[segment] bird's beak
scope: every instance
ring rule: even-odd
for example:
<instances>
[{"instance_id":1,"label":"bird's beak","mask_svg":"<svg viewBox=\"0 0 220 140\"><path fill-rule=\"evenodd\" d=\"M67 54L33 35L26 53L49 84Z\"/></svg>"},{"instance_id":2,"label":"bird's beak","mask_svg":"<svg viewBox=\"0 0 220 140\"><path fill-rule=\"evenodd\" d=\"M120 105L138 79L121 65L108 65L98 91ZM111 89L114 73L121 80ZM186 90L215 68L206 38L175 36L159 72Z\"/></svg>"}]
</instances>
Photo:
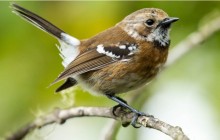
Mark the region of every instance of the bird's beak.
<instances>
[{"instance_id":1,"label":"bird's beak","mask_svg":"<svg viewBox=\"0 0 220 140\"><path fill-rule=\"evenodd\" d=\"M179 18L173 17L169 17L167 18L166 18L159 23L157 27L161 26L164 27L168 27L172 24L171 23L175 22L179 20Z\"/></svg>"}]
</instances>

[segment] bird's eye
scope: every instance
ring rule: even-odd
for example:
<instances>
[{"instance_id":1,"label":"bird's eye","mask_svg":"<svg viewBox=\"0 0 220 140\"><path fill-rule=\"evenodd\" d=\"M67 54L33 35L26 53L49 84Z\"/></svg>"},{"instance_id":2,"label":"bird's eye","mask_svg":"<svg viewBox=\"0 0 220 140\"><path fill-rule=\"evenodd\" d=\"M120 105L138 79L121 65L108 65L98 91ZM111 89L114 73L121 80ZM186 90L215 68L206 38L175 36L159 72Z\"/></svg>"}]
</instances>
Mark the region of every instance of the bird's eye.
<instances>
[{"instance_id":1,"label":"bird's eye","mask_svg":"<svg viewBox=\"0 0 220 140\"><path fill-rule=\"evenodd\" d=\"M155 21L152 19L147 19L149 20L145 20L147 21L145 22L147 26L152 26L153 25Z\"/></svg>"}]
</instances>

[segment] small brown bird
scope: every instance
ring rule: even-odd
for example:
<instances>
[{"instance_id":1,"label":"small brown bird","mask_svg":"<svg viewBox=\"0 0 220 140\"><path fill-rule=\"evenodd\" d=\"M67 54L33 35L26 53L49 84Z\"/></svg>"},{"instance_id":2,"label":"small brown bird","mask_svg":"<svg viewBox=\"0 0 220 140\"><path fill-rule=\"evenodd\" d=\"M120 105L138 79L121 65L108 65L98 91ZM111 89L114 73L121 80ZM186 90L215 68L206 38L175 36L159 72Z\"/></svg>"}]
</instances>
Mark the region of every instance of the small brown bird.
<instances>
[{"instance_id":1,"label":"small brown bird","mask_svg":"<svg viewBox=\"0 0 220 140\"><path fill-rule=\"evenodd\" d=\"M178 18L169 17L163 10L154 8L145 8L130 14L114 26L88 39L83 40L79 40L69 35L46 20L22 7L13 3L11 6L14 13L20 16L42 30L56 37L61 44L59 48L61 57L63 58L63 62L64 70L52 84L65 79L67 81L55 91L58 92L73 86L79 82L85 88L92 93L104 95L120 104L120 105L129 109L136 114L131 124L135 127L136 120L139 116L144 114L131 107L122 99L116 96L116 94L127 92L135 89L149 82L156 76L160 69L166 61L168 53L168 49L170 44L169 30L172 23L178 20Z\"/></svg>"}]
</instances>

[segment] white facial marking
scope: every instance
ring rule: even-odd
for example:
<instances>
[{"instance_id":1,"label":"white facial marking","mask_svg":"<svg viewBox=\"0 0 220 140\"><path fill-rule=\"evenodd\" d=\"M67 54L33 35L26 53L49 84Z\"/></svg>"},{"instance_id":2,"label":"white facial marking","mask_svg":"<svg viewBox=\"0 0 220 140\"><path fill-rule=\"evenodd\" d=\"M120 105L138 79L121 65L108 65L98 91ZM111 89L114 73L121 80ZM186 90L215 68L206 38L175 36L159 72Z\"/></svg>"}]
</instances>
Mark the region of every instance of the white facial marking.
<instances>
[{"instance_id":1,"label":"white facial marking","mask_svg":"<svg viewBox=\"0 0 220 140\"><path fill-rule=\"evenodd\" d=\"M127 25L124 29L123 27L124 31L126 31L128 35L129 35L133 38L140 40L145 40L145 37L144 37L140 35L139 34L135 29L134 31L134 27L137 26L135 24L137 23L130 22L132 23L127 23Z\"/></svg>"},{"instance_id":2,"label":"white facial marking","mask_svg":"<svg viewBox=\"0 0 220 140\"><path fill-rule=\"evenodd\" d=\"M156 41L162 46L167 46L168 43L169 45L169 29L165 29L157 28L150 33L147 37L145 36L140 35L138 31L133 29L136 27L134 26L138 26L135 23L131 24L133 23L128 23L126 27L124 29L128 34L129 35L134 38L138 40L140 40L152 42Z\"/></svg>"},{"instance_id":3,"label":"white facial marking","mask_svg":"<svg viewBox=\"0 0 220 140\"><path fill-rule=\"evenodd\" d=\"M146 40L150 42L157 41L159 42L161 46L167 46L168 43L169 45L169 30L166 30L162 32L159 30L164 30L160 28L156 28L153 32L148 35L146 39L148 39Z\"/></svg>"}]
</instances>

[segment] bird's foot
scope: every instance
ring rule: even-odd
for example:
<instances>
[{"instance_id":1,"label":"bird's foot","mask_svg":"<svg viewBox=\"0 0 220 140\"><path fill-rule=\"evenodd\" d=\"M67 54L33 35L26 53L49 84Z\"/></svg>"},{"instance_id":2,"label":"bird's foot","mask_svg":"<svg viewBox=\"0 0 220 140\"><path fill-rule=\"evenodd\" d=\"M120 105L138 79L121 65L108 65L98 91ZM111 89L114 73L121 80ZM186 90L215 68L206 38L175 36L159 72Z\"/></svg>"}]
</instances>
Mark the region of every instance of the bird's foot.
<instances>
[{"instance_id":1,"label":"bird's foot","mask_svg":"<svg viewBox=\"0 0 220 140\"><path fill-rule=\"evenodd\" d=\"M118 117L122 116L119 114L134 113L133 117L131 121L132 122L123 122L122 126L123 125L125 127L129 125L130 124L135 128L140 128L141 126L141 125L137 123L137 119L141 116L146 116L153 117L153 116L145 114L146 113L140 112L127 104L127 102L119 97L109 94L106 94L106 96L114 101L116 101L116 102L120 104L115 106L114 106L112 111L113 115Z\"/></svg>"},{"instance_id":2,"label":"bird's foot","mask_svg":"<svg viewBox=\"0 0 220 140\"><path fill-rule=\"evenodd\" d=\"M142 116L146 116L148 115L142 112L136 111L133 113L135 113L132 119L131 124L134 128L140 128L141 126L141 125L137 123L137 121L138 117Z\"/></svg>"}]
</instances>

